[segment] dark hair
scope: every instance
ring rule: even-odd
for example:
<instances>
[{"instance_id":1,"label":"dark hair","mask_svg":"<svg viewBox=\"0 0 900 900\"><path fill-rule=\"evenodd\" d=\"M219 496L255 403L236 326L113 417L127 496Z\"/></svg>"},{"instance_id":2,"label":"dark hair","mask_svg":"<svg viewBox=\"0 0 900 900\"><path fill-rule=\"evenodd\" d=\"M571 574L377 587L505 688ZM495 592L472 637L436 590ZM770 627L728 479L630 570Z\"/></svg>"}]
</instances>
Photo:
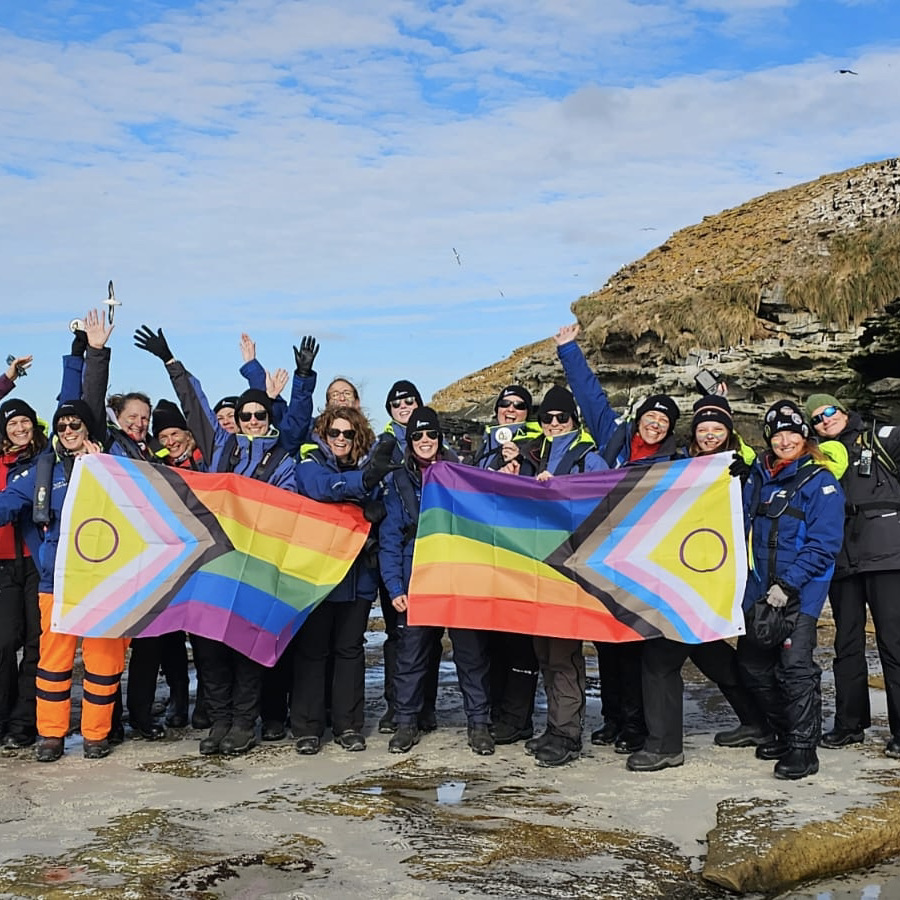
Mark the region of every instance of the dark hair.
<instances>
[{"instance_id":1,"label":"dark hair","mask_svg":"<svg viewBox=\"0 0 900 900\"><path fill-rule=\"evenodd\" d=\"M48 440L45 430L45 426L41 421L34 426L32 439L29 444L18 449L17 454L21 459L26 459L36 455L44 450L48 444ZM0 452L5 454L14 450L15 446L9 438L5 428L0 445Z\"/></svg>"},{"instance_id":2,"label":"dark hair","mask_svg":"<svg viewBox=\"0 0 900 900\"><path fill-rule=\"evenodd\" d=\"M356 465L364 458L375 442L376 437L366 417L356 408L340 406L342 407L328 407L319 415L314 427L314 431L327 445L327 430L332 427L335 420L342 418L349 422L355 433L347 459L348 463Z\"/></svg>"},{"instance_id":3,"label":"dark hair","mask_svg":"<svg viewBox=\"0 0 900 900\"><path fill-rule=\"evenodd\" d=\"M141 392L130 392L125 394L118 394L110 395L107 399L107 404L112 410L117 418L123 413L125 407L130 401L135 400L142 402L148 406L148 415L152 408L152 404L150 398L145 394Z\"/></svg>"},{"instance_id":4,"label":"dark hair","mask_svg":"<svg viewBox=\"0 0 900 900\"><path fill-rule=\"evenodd\" d=\"M338 382L343 382L349 385L352 390L354 398L358 403L360 400L359 392L355 384L349 379L341 375L337 375L331 380L326 389L326 406L328 403L328 395L334 385Z\"/></svg>"}]
</instances>

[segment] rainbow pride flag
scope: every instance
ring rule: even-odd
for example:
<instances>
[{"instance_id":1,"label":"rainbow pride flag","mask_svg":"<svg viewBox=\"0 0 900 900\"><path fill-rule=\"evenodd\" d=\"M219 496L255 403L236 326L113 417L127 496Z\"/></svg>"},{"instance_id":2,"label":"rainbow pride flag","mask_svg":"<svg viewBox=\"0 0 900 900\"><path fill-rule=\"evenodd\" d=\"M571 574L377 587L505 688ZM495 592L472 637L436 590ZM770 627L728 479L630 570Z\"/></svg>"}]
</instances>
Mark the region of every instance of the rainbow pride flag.
<instances>
[{"instance_id":1,"label":"rainbow pride flag","mask_svg":"<svg viewBox=\"0 0 900 900\"><path fill-rule=\"evenodd\" d=\"M426 470L409 593L408 623L475 628L613 642L638 640L664 636L687 644L744 634L741 603L748 571L739 481L728 475L729 455L721 454L688 460L553 478L545 482L448 463L438 463Z\"/></svg>"},{"instance_id":2,"label":"rainbow pride flag","mask_svg":"<svg viewBox=\"0 0 900 900\"><path fill-rule=\"evenodd\" d=\"M57 632L99 637L153 636L181 629L223 642L265 665L273 665L313 608L342 580L365 543L370 527L360 508L351 504L321 503L240 475L196 473L102 454L83 457L76 462L63 510L51 626Z\"/></svg>"}]
</instances>

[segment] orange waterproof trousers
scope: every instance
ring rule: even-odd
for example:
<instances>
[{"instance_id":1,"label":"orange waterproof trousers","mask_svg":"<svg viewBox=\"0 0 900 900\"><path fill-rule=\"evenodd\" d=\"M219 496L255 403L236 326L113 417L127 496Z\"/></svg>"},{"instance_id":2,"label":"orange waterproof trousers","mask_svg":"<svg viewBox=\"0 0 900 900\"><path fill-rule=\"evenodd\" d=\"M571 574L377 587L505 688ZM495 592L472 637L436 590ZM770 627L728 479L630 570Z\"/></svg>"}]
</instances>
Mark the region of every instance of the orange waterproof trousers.
<instances>
[{"instance_id":1,"label":"orange waterproof trousers","mask_svg":"<svg viewBox=\"0 0 900 900\"><path fill-rule=\"evenodd\" d=\"M53 632L50 628L53 594L40 593L39 598L42 630L36 682L38 734L43 737L65 737L69 730L71 707L72 676L78 636ZM84 637L82 641L82 655L84 667L81 733L86 740L97 741L106 738L110 730L115 696L125 664L125 655L129 642L128 638L100 638Z\"/></svg>"}]
</instances>

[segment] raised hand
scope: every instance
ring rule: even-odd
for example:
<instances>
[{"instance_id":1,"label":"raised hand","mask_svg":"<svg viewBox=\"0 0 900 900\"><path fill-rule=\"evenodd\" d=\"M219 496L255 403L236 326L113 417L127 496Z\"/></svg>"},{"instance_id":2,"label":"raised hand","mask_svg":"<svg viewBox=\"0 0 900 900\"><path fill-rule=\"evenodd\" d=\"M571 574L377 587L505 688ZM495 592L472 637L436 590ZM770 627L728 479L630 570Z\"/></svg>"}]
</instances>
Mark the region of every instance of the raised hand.
<instances>
[{"instance_id":1,"label":"raised hand","mask_svg":"<svg viewBox=\"0 0 900 900\"><path fill-rule=\"evenodd\" d=\"M155 333L147 325L143 325L134 332L134 342L135 346L158 357L164 364L173 360L174 356L171 351L161 328Z\"/></svg>"},{"instance_id":2,"label":"raised hand","mask_svg":"<svg viewBox=\"0 0 900 900\"><path fill-rule=\"evenodd\" d=\"M266 393L272 399L276 399L288 383L289 379L289 372L285 369L281 368L275 370L273 374L266 371Z\"/></svg>"},{"instance_id":3,"label":"raised hand","mask_svg":"<svg viewBox=\"0 0 900 900\"><path fill-rule=\"evenodd\" d=\"M32 364L33 356L30 355L21 357L14 357L9 364L5 374L10 381L15 381L17 377L24 375Z\"/></svg>"},{"instance_id":4,"label":"raised hand","mask_svg":"<svg viewBox=\"0 0 900 900\"><path fill-rule=\"evenodd\" d=\"M256 359L256 347L255 343L248 334L242 332L240 340L240 347L244 364Z\"/></svg>"},{"instance_id":5,"label":"raised hand","mask_svg":"<svg viewBox=\"0 0 900 900\"><path fill-rule=\"evenodd\" d=\"M106 311L100 312L95 309L89 311L85 316L85 331L87 336L88 344L91 348L100 349L105 346L114 328L111 324L107 326L107 320Z\"/></svg>"},{"instance_id":6,"label":"raised hand","mask_svg":"<svg viewBox=\"0 0 900 900\"><path fill-rule=\"evenodd\" d=\"M577 339L580 332L580 326L577 322L566 326L562 326L554 337L555 342L558 347L571 342Z\"/></svg>"},{"instance_id":7,"label":"raised hand","mask_svg":"<svg viewBox=\"0 0 900 900\"><path fill-rule=\"evenodd\" d=\"M297 346L293 346L296 367L295 374L302 377L309 376L312 372L316 356L319 351L319 345L313 336L307 335L302 338L299 349Z\"/></svg>"}]
</instances>

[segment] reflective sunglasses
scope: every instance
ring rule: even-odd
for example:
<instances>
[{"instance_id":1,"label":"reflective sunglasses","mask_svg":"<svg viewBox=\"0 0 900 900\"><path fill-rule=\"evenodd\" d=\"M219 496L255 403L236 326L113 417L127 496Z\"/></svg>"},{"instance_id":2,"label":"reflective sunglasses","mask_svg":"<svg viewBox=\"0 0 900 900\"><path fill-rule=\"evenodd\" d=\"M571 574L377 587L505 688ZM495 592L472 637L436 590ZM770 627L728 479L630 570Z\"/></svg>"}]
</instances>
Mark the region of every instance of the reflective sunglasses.
<instances>
[{"instance_id":1,"label":"reflective sunglasses","mask_svg":"<svg viewBox=\"0 0 900 900\"><path fill-rule=\"evenodd\" d=\"M326 432L327 438L336 439L342 436L347 440L352 441L356 433L355 429L347 429L343 430L335 428L329 428Z\"/></svg>"},{"instance_id":2,"label":"reflective sunglasses","mask_svg":"<svg viewBox=\"0 0 900 900\"><path fill-rule=\"evenodd\" d=\"M561 424L565 424L569 423L571 419L571 415L566 412L553 412L549 413L542 413L539 417L541 423L549 425L555 421Z\"/></svg>"},{"instance_id":3,"label":"reflective sunglasses","mask_svg":"<svg viewBox=\"0 0 900 900\"><path fill-rule=\"evenodd\" d=\"M513 408L520 411L527 409L527 405L525 402L516 400L509 400L505 399L498 402L498 408Z\"/></svg>"},{"instance_id":4,"label":"reflective sunglasses","mask_svg":"<svg viewBox=\"0 0 900 900\"><path fill-rule=\"evenodd\" d=\"M837 406L831 405L826 407L818 414L812 417L811 422L814 426L823 422L825 418L833 416L838 410Z\"/></svg>"},{"instance_id":5,"label":"reflective sunglasses","mask_svg":"<svg viewBox=\"0 0 900 900\"><path fill-rule=\"evenodd\" d=\"M417 442L426 437L431 440L437 440L439 437L439 432L434 430L424 430L420 431L415 431L411 433L410 438L412 442Z\"/></svg>"},{"instance_id":6,"label":"reflective sunglasses","mask_svg":"<svg viewBox=\"0 0 900 900\"><path fill-rule=\"evenodd\" d=\"M240 412L238 418L243 422L248 422L254 419L261 422L267 420L269 416L268 412L264 411Z\"/></svg>"},{"instance_id":7,"label":"reflective sunglasses","mask_svg":"<svg viewBox=\"0 0 900 900\"><path fill-rule=\"evenodd\" d=\"M417 404L416 398L410 397L405 397L400 399L390 401L390 405L392 409L399 409L402 405L409 406L413 406Z\"/></svg>"},{"instance_id":8,"label":"reflective sunglasses","mask_svg":"<svg viewBox=\"0 0 900 900\"><path fill-rule=\"evenodd\" d=\"M80 431L84 424L80 421L61 422L57 424L56 429L57 433L61 434L68 430L75 432Z\"/></svg>"}]
</instances>

